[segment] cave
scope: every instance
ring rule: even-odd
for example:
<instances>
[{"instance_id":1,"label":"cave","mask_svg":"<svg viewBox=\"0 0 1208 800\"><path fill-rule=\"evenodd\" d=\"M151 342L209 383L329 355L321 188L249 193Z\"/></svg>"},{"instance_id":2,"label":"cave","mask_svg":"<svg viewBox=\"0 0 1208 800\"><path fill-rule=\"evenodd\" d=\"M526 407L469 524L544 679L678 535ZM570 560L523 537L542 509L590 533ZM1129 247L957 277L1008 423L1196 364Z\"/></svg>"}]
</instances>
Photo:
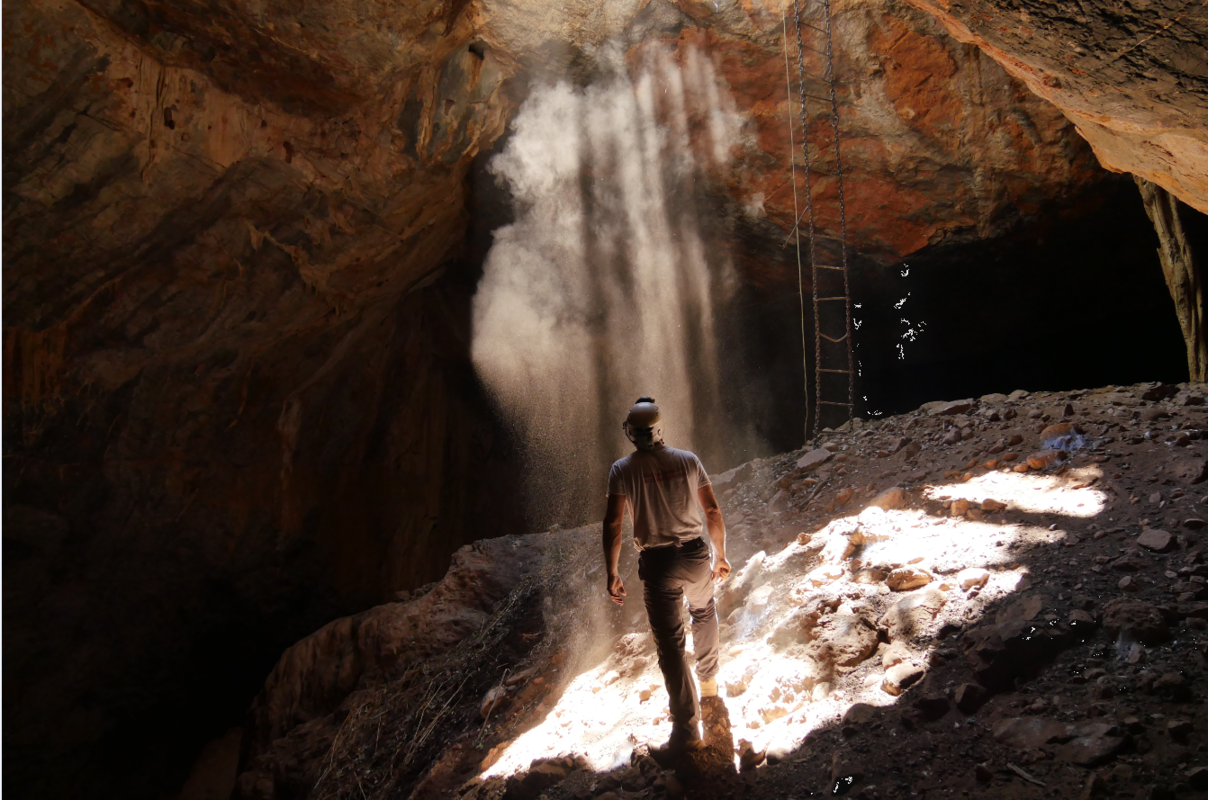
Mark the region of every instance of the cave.
<instances>
[{"instance_id":1,"label":"cave","mask_svg":"<svg viewBox=\"0 0 1208 800\"><path fill-rule=\"evenodd\" d=\"M1208 365L1199 267L1208 253L1208 13L1196 2L985 0L624 0L429 0L399 4L10 0L4 12L4 779L15 796L43 798L571 797L785 796L807 778L832 795L932 797L941 783L1011 798L1042 789L1187 797L1208 788L1208 710L1200 706L1208 614L1199 534L1207 438L1199 435ZM609 465L629 451L620 424L635 398L650 393L667 409L668 439L701 455L732 524L735 573L721 598L731 632L763 630L776 658L805 645L743 615L795 597L780 623L827 631L877 611L867 653L831 673L796 684L797 704L728 711L744 737L715 785L658 772L632 743L615 764L584 752L515 751L563 714L571 731L583 675L627 686L654 717L661 689L608 678L619 654L651 663L634 603L608 618L597 549ZM982 577L939 555L916 569L968 608L899 647L908 612L822 584L803 594L763 574L880 586L911 570L886 541L842 527L864 513L865 529L910 530L939 549L965 547L950 526L1003 525ZM1002 726L949 774L934 765L935 719L964 726L986 702ZM1037 670L1007 670L985 642L1019 620L1047 628L1052 645L1019 644ZM1050 698L1016 703L1061 670L1081 677L1102 732ZM895 685L899 665L940 677L964 664L956 641L992 700L935 682ZM876 778L856 753L878 735L906 774ZM1077 506L993 497L1028 477ZM823 338L825 300L847 297L847 337ZM1068 727L1046 739L1013 726L1016 710ZM882 706L851 701L874 660ZM1125 622L1104 591L1147 604ZM835 537L848 574L823 576ZM1083 740L1116 748L1087 758L1066 749ZM1038 433L1073 425L1056 448Z\"/></svg>"}]
</instances>

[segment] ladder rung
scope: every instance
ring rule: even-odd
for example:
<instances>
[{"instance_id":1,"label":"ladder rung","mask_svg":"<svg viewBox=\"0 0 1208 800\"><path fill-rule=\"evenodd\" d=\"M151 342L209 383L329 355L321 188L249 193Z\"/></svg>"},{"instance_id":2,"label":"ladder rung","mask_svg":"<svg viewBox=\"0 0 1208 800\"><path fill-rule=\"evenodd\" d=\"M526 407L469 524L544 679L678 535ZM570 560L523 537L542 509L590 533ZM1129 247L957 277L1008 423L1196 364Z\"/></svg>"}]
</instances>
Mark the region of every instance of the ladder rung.
<instances>
[{"instance_id":1,"label":"ladder rung","mask_svg":"<svg viewBox=\"0 0 1208 800\"><path fill-rule=\"evenodd\" d=\"M854 404L850 403L845 403L830 401L818 401L820 404L838 406L850 407L854 407Z\"/></svg>"},{"instance_id":2,"label":"ladder rung","mask_svg":"<svg viewBox=\"0 0 1208 800\"><path fill-rule=\"evenodd\" d=\"M802 98L803 97L812 99L818 101L828 103L828 104L832 102L830 98L823 97L803 92L801 94Z\"/></svg>"},{"instance_id":3,"label":"ladder rung","mask_svg":"<svg viewBox=\"0 0 1208 800\"><path fill-rule=\"evenodd\" d=\"M815 298L816 302L827 301L836 301L838 300L847 301L849 298L845 296L839 297L827 297Z\"/></svg>"},{"instance_id":4,"label":"ladder rung","mask_svg":"<svg viewBox=\"0 0 1208 800\"><path fill-rule=\"evenodd\" d=\"M800 44L805 49L826 56L829 54L826 51L815 48L808 45Z\"/></svg>"},{"instance_id":5,"label":"ladder rung","mask_svg":"<svg viewBox=\"0 0 1208 800\"><path fill-rule=\"evenodd\" d=\"M831 373L850 374L850 370L824 369L821 368L816 371L820 372Z\"/></svg>"},{"instance_id":6,"label":"ladder rung","mask_svg":"<svg viewBox=\"0 0 1208 800\"><path fill-rule=\"evenodd\" d=\"M820 264L816 264L812 267L819 269L827 269L843 271L845 268L843 267L830 265Z\"/></svg>"},{"instance_id":7,"label":"ladder rung","mask_svg":"<svg viewBox=\"0 0 1208 800\"><path fill-rule=\"evenodd\" d=\"M833 343L840 343L847 339L847 333L838 338L834 338L826 335L819 332L819 336L824 339Z\"/></svg>"}]
</instances>

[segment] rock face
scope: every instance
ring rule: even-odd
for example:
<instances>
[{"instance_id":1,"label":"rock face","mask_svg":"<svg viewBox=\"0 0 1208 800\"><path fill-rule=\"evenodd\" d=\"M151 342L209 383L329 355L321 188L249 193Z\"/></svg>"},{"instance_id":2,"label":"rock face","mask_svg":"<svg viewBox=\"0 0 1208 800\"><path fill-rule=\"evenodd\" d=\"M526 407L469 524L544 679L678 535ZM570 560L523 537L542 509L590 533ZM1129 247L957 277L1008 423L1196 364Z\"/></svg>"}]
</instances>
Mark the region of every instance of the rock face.
<instances>
[{"instance_id":1,"label":"rock face","mask_svg":"<svg viewBox=\"0 0 1208 800\"><path fill-rule=\"evenodd\" d=\"M489 409L477 393L465 350L470 286L422 283L455 252L467 225L463 184L477 150L505 127L499 72L489 57L468 50L470 26L439 3L409 4L389 16L398 29L348 37L349 6L312 8L287 22L240 8L19 2L6 6L4 135L6 675L13 685L7 753L16 790L53 798L102 785L106 794L136 796L179 788L192 749L233 721L279 650L328 619L437 578L462 541L507 531L509 486ZM113 758L91 756L110 742Z\"/></svg>"},{"instance_id":2,"label":"rock face","mask_svg":"<svg viewBox=\"0 0 1208 800\"><path fill-rule=\"evenodd\" d=\"M1092 146L1101 163L1110 169L1132 173L1160 185L1200 211L1208 213L1208 16L1200 5L1171 2L1154 3L1119 0L1089 4L1028 0L1017 3L982 0L957 4L941 0L906 0L934 15L958 41L974 43L1037 94L1060 108Z\"/></svg>"}]
</instances>

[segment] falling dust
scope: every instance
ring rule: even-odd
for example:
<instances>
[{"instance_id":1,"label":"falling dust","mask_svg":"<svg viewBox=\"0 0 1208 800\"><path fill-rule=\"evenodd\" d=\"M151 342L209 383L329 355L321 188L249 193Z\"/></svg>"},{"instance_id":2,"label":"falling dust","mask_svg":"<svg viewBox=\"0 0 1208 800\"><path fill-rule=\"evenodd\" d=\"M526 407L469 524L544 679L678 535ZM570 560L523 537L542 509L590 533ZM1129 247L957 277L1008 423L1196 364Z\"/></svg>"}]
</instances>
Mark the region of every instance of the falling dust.
<instances>
[{"instance_id":1,"label":"falling dust","mask_svg":"<svg viewBox=\"0 0 1208 800\"><path fill-rule=\"evenodd\" d=\"M704 193L712 175L724 172L740 133L740 116L708 56L690 47L678 59L658 45L644 46L631 78L620 51L601 57L605 76L583 89L561 82L535 88L518 113L506 148L490 162L489 171L512 193L516 222L496 231L474 303L472 356L477 370L526 449L526 491L533 521L579 524L595 515L607 466L630 449L619 426L625 412L640 394L654 395L663 410L667 443L696 451L709 464L725 459L741 438L749 454L750 426L726 417L721 406L714 314L735 285L733 265L701 233L711 225Z\"/></svg>"}]
</instances>

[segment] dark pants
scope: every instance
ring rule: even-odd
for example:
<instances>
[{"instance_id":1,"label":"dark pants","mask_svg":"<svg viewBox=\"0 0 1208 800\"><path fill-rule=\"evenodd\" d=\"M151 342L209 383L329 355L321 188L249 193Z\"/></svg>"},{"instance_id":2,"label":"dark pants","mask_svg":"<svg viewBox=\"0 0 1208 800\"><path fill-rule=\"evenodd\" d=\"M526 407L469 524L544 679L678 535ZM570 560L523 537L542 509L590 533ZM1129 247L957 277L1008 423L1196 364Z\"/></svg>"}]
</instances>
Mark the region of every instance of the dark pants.
<instances>
[{"instance_id":1,"label":"dark pants","mask_svg":"<svg viewBox=\"0 0 1208 800\"><path fill-rule=\"evenodd\" d=\"M692 623L697 675L700 680L714 679L718 671L718 622L713 594L714 588L710 551L704 539L700 538L681 546L666 546L644 550L639 557L639 576L643 582L646 609L656 643L659 663L670 698L669 705L674 727L695 729L700 716L697 688L690 674L685 653L686 636L682 616L682 599L687 596Z\"/></svg>"}]
</instances>

